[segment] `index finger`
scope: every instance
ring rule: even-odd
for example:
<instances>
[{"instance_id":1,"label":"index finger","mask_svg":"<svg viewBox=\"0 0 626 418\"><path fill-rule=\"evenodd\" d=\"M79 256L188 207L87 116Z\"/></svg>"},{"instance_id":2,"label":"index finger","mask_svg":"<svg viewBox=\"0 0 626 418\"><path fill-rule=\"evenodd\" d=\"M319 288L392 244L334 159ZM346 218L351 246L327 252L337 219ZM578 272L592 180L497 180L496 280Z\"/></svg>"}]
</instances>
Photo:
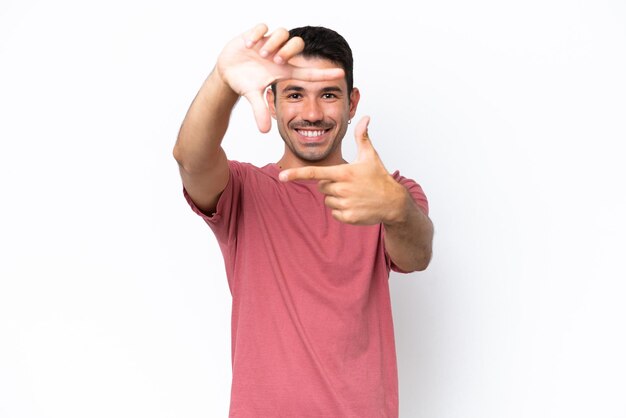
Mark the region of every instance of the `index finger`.
<instances>
[{"instance_id":1,"label":"index finger","mask_svg":"<svg viewBox=\"0 0 626 418\"><path fill-rule=\"evenodd\" d=\"M267 33L268 29L267 25L263 23L259 23L252 28L250 30L243 34L244 41L247 48L251 48Z\"/></svg>"},{"instance_id":2,"label":"index finger","mask_svg":"<svg viewBox=\"0 0 626 418\"><path fill-rule=\"evenodd\" d=\"M322 81L338 79L344 77L344 70L341 68L336 68L324 69L309 67L294 67L291 73L291 78L303 81Z\"/></svg>"},{"instance_id":3,"label":"index finger","mask_svg":"<svg viewBox=\"0 0 626 418\"><path fill-rule=\"evenodd\" d=\"M298 180L324 180L339 181L343 176L344 167L340 166L326 166L322 167L312 166L305 166L307 167L302 167L284 170L279 173L279 179L284 182Z\"/></svg>"}]
</instances>

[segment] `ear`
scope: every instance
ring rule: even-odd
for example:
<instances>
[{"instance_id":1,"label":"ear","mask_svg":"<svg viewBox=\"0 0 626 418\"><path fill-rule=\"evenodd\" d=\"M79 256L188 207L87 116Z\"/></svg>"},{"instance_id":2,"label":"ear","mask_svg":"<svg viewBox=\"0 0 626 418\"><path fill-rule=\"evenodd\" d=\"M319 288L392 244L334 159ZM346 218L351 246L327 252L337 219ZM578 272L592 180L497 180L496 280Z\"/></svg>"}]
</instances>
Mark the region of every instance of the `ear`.
<instances>
[{"instance_id":1,"label":"ear","mask_svg":"<svg viewBox=\"0 0 626 418\"><path fill-rule=\"evenodd\" d=\"M360 92L357 88L353 88L351 93L350 94L350 109L349 114L350 119L352 119L356 113L357 108L360 98Z\"/></svg>"},{"instance_id":2,"label":"ear","mask_svg":"<svg viewBox=\"0 0 626 418\"><path fill-rule=\"evenodd\" d=\"M276 119L275 97L274 93L271 87L266 90L266 99L270 113L272 117L272 118Z\"/></svg>"}]
</instances>

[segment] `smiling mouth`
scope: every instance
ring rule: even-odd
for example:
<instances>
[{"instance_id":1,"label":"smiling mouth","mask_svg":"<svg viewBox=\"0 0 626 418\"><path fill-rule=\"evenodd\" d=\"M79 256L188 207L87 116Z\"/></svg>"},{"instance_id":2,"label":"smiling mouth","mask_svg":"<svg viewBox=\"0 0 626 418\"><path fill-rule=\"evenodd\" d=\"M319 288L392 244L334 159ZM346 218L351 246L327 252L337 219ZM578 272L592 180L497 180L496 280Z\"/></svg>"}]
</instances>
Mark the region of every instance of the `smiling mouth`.
<instances>
[{"instance_id":1,"label":"smiling mouth","mask_svg":"<svg viewBox=\"0 0 626 418\"><path fill-rule=\"evenodd\" d=\"M296 133L297 132L302 136L306 137L307 138L314 139L319 137L325 134L328 130L306 130L296 129Z\"/></svg>"}]
</instances>

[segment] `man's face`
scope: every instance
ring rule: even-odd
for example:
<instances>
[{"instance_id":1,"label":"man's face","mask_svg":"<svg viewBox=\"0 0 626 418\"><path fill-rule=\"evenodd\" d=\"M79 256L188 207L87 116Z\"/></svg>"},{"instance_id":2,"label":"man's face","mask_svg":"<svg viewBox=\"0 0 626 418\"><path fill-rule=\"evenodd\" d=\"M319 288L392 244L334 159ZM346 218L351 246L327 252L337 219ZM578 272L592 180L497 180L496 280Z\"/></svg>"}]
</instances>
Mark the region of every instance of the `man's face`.
<instances>
[{"instance_id":1,"label":"man's face","mask_svg":"<svg viewBox=\"0 0 626 418\"><path fill-rule=\"evenodd\" d=\"M345 77L336 80L311 82L296 80L282 80L276 83L276 94L268 89L267 98L272 116L276 119L278 130L286 145L286 157L295 157L295 162L303 164L330 165L342 163L341 142L347 130L348 121L354 116L359 99L358 89L348 92ZM319 58L305 58L299 55L289 62L295 66L323 68L335 68L338 66L330 61Z\"/></svg>"}]
</instances>

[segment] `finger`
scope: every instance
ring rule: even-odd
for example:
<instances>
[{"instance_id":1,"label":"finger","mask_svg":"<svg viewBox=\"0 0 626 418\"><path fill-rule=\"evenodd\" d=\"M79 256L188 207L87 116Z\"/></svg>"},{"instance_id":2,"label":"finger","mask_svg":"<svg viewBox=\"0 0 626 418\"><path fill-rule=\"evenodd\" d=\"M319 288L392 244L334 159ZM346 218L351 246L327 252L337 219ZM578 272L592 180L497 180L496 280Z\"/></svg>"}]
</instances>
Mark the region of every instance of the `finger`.
<instances>
[{"instance_id":1,"label":"finger","mask_svg":"<svg viewBox=\"0 0 626 418\"><path fill-rule=\"evenodd\" d=\"M294 68L291 74L291 78L303 81L322 81L333 80L338 79L344 77L344 73L343 69L339 68L324 69L303 67L294 67Z\"/></svg>"},{"instance_id":2,"label":"finger","mask_svg":"<svg viewBox=\"0 0 626 418\"><path fill-rule=\"evenodd\" d=\"M348 224L353 224L354 222L350 219L346 213L346 211L339 209L332 209L331 212L331 216L332 214L333 218L340 222Z\"/></svg>"},{"instance_id":3,"label":"finger","mask_svg":"<svg viewBox=\"0 0 626 418\"><path fill-rule=\"evenodd\" d=\"M299 37L293 37L286 42L279 50L274 57L274 62L281 64L286 62L293 57L301 52L304 48L304 41Z\"/></svg>"},{"instance_id":4,"label":"finger","mask_svg":"<svg viewBox=\"0 0 626 418\"><path fill-rule=\"evenodd\" d=\"M359 217L358 213L352 210L344 208L345 209L331 209L331 214L336 220L346 224L357 225L372 225L376 223L363 218Z\"/></svg>"},{"instance_id":5,"label":"finger","mask_svg":"<svg viewBox=\"0 0 626 418\"><path fill-rule=\"evenodd\" d=\"M361 118L355 128L355 138L357 149L357 162L371 155L371 153L374 149L368 134L368 127L370 120L370 116L365 116Z\"/></svg>"},{"instance_id":6,"label":"finger","mask_svg":"<svg viewBox=\"0 0 626 418\"><path fill-rule=\"evenodd\" d=\"M255 118L258 128L261 132L266 133L270 131L271 125L271 119L269 111L263 98L261 93L257 91L254 92L246 93L245 96L251 105Z\"/></svg>"},{"instance_id":7,"label":"finger","mask_svg":"<svg viewBox=\"0 0 626 418\"><path fill-rule=\"evenodd\" d=\"M345 168L341 166L326 166L322 167L310 166L302 167L283 170L279 175L279 179L282 181L307 180L326 180L337 181L343 178Z\"/></svg>"},{"instance_id":8,"label":"finger","mask_svg":"<svg viewBox=\"0 0 626 418\"><path fill-rule=\"evenodd\" d=\"M345 208L345 202L340 198L338 198L334 196L326 196L324 201L326 206L331 209L336 210L344 210Z\"/></svg>"},{"instance_id":9,"label":"finger","mask_svg":"<svg viewBox=\"0 0 626 418\"><path fill-rule=\"evenodd\" d=\"M329 187L335 182L333 182L329 180L320 180L318 183L318 190L322 193L328 195L333 193L330 193L331 188Z\"/></svg>"},{"instance_id":10,"label":"finger","mask_svg":"<svg viewBox=\"0 0 626 418\"><path fill-rule=\"evenodd\" d=\"M263 23L259 23L243 35L246 47L249 48L253 47L258 41L264 37L268 30L268 26Z\"/></svg>"},{"instance_id":11,"label":"finger","mask_svg":"<svg viewBox=\"0 0 626 418\"><path fill-rule=\"evenodd\" d=\"M345 182L341 182L326 180L320 180L318 184L318 190L325 195L339 198L343 198L349 195L349 186Z\"/></svg>"},{"instance_id":12,"label":"finger","mask_svg":"<svg viewBox=\"0 0 626 418\"><path fill-rule=\"evenodd\" d=\"M282 47L289 38L289 33L286 29L282 28L278 28L271 34L259 52L260 55L265 58L273 54L277 50Z\"/></svg>"}]
</instances>

